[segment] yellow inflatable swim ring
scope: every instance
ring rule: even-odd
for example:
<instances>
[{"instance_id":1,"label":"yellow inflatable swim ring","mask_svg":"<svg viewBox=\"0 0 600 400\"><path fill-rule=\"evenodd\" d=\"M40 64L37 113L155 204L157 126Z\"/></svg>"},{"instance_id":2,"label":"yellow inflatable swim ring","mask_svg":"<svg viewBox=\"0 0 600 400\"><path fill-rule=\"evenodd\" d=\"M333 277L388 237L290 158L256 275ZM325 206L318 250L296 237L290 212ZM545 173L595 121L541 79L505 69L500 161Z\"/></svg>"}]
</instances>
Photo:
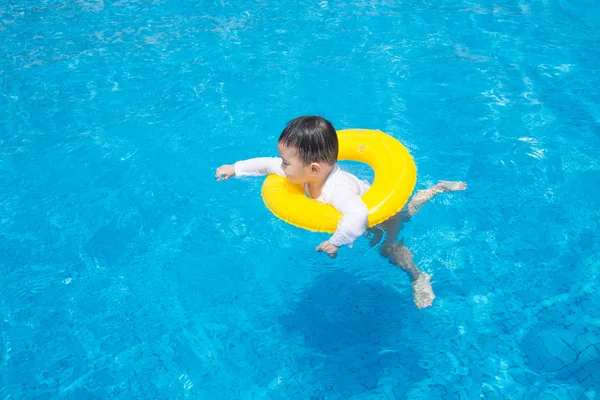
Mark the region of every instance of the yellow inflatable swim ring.
<instances>
[{"instance_id":1,"label":"yellow inflatable swim ring","mask_svg":"<svg viewBox=\"0 0 600 400\"><path fill-rule=\"evenodd\" d=\"M416 184L416 167L413 159L407 149L396 139L378 130L349 129L337 131L339 142L339 160L352 160L367 163L373 170L375 176L371 188L361 197L369 210L368 225L370 227L383 222L401 210L407 202ZM342 214L332 206L309 198L304 192L302 186L291 184L285 177L270 175L265 179L262 189L262 197L267 208L277 217L295 226L313 231L334 233Z\"/></svg>"}]
</instances>

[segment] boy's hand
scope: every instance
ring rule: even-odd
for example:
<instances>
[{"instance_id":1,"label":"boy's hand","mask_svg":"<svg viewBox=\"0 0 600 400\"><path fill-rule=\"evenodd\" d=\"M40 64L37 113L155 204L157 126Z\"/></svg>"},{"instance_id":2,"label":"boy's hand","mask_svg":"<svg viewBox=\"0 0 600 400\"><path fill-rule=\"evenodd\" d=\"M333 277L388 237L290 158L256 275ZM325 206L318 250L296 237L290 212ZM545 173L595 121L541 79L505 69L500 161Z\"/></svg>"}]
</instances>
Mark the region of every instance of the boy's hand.
<instances>
[{"instance_id":1,"label":"boy's hand","mask_svg":"<svg viewBox=\"0 0 600 400\"><path fill-rule=\"evenodd\" d=\"M321 251L327 254L332 258L334 258L337 256L337 252L340 248L332 244L328 241L323 241L316 249L316 251Z\"/></svg>"},{"instance_id":2,"label":"boy's hand","mask_svg":"<svg viewBox=\"0 0 600 400\"><path fill-rule=\"evenodd\" d=\"M223 181L228 179L235 175L235 169L234 165L224 165L219 167L216 171L216 173L215 178L219 181Z\"/></svg>"}]
</instances>

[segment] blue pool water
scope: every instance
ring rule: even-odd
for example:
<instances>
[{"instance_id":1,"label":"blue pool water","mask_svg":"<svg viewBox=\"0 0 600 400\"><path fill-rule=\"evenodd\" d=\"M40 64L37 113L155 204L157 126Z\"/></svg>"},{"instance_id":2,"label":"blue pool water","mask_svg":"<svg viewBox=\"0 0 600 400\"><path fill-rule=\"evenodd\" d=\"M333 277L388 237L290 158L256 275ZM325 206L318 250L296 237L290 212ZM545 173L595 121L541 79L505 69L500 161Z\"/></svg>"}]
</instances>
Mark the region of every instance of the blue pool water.
<instances>
[{"instance_id":1,"label":"blue pool water","mask_svg":"<svg viewBox=\"0 0 600 400\"><path fill-rule=\"evenodd\" d=\"M600 144L600 4L592 0L368 1L109 1L4 0L0 10L0 399L178 399L600 399L600 164L597 157ZM416 310L407 276L379 256L364 239L332 260L313 250L327 235L302 231L271 216L260 198L261 179L237 179L219 183L212 177L217 166L242 158L277 154L275 141L287 121L301 114L321 114L340 128L378 128L401 140L411 150L418 168L417 190L443 179L467 181L468 191L437 196L406 226L403 236L418 265L433 276L436 299L432 308ZM360 176L369 170L349 164Z\"/></svg>"}]
</instances>

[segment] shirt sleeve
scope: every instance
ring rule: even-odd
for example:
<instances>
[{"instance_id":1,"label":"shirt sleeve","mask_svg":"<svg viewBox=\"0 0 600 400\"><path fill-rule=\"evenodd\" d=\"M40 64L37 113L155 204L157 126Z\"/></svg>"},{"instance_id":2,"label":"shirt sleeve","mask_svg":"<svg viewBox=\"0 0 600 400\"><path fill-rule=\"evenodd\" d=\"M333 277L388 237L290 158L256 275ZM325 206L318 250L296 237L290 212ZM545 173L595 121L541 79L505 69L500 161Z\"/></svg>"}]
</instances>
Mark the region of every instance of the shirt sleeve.
<instances>
[{"instance_id":1,"label":"shirt sleeve","mask_svg":"<svg viewBox=\"0 0 600 400\"><path fill-rule=\"evenodd\" d=\"M235 175L240 177L247 176L258 176L272 174L276 174L282 176L286 176L281 167L282 159L278 157L259 157L246 160L239 161L234 164L235 171Z\"/></svg>"},{"instance_id":2,"label":"shirt sleeve","mask_svg":"<svg viewBox=\"0 0 600 400\"><path fill-rule=\"evenodd\" d=\"M360 196L348 188L345 187L335 186L329 196L329 203L342 213L342 217L336 229L329 242L339 247L343 245L348 245L351 247L355 240L359 238L366 230L368 222L368 209Z\"/></svg>"}]
</instances>

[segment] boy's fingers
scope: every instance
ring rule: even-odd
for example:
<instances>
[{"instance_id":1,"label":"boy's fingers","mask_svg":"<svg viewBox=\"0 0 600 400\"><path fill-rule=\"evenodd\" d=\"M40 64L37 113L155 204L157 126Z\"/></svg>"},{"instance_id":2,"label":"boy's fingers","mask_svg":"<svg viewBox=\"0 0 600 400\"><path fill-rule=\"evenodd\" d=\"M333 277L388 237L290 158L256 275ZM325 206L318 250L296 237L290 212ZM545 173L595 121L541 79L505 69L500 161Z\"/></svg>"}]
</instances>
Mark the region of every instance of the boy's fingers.
<instances>
[{"instance_id":1,"label":"boy's fingers","mask_svg":"<svg viewBox=\"0 0 600 400\"><path fill-rule=\"evenodd\" d=\"M223 173L217 173L216 175L216 179L219 181L221 181L229 179L232 175L230 175Z\"/></svg>"}]
</instances>

